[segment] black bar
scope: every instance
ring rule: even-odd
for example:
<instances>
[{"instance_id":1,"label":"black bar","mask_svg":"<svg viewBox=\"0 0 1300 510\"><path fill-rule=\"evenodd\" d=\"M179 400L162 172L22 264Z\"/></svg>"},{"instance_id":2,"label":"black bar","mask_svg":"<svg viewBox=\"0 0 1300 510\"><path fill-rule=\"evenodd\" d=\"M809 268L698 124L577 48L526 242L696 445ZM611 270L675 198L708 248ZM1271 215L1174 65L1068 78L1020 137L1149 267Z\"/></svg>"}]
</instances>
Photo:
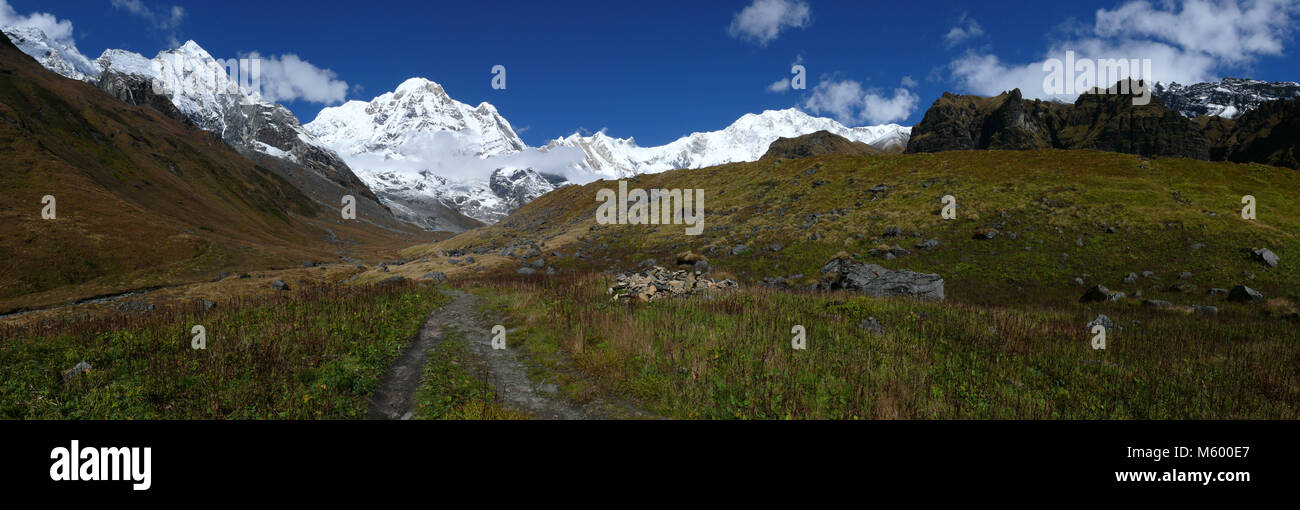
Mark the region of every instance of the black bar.
<instances>
[{"instance_id":1,"label":"black bar","mask_svg":"<svg viewBox=\"0 0 1300 510\"><path fill-rule=\"evenodd\" d=\"M1286 490L1296 480L1297 426L1288 422L442 422L2 422L0 428L6 451L1 483L9 494L92 494L127 500L142 498L163 501L200 494L234 498L263 494L330 498L340 494L367 497L378 488L391 487L394 496L419 496L421 490L489 491L545 490L627 484L639 480L671 493L721 477L757 487L817 487L822 493L853 492L868 487L933 491L940 489L1039 489L1129 493L1153 491L1178 495ZM52 449L70 446L72 439L84 447L151 447L151 488L134 492L131 482L52 481L50 475ZM1116 482L1115 471L1249 472L1249 482ZM1225 447L1215 452L1245 454L1245 458L1130 458L1128 448L1151 449Z\"/></svg>"}]
</instances>

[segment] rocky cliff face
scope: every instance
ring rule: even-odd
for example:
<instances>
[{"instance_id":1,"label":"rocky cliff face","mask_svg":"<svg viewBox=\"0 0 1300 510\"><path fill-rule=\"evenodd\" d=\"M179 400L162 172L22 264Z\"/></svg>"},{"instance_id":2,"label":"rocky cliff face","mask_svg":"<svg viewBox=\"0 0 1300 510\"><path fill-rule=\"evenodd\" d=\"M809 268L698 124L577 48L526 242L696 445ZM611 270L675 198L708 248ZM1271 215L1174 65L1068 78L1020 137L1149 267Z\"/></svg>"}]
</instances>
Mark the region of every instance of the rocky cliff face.
<instances>
[{"instance_id":1,"label":"rocky cliff face","mask_svg":"<svg viewBox=\"0 0 1300 510\"><path fill-rule=\"evenodd\" d=\"M1110 94L1083 94L1073 105L1023 99L1017 89L994 97L945 94L933 104L920 124L915 127L907 149L908 153L972 150L1088 149L1133 154L1149 157L1178 157L1194 159L1261 163L1300 169L1296 147L1300 140L1300 98L1282 99L1256 104L1235 120L1223 115L1207 115L1192 119L1164 105L1157 94L1148 105L1134 106L1130 96ZM1268 91L1283 93L1290 89L1282 88Z\"/></svg>"},{"instance_id":2,"label":"rocky cliff face","mask_svg":"<svg viewBox=\"0 0 1300 510\"><path fill-rule=\"evenodd\" d=\"M489 179L489 187L504 203L504 207L511 213L566 182L562 177L552 176L545 176L530 168L513 169L509 168L503 168L495 171Z\"/></svg>"},{"instance_id":3,"label":"rocky cliff face","mask_svg":"<svg viewBox=\"0 0 1300 510\"><path fill-rule=\"evenodd\" d=\"M1018 89L993 97L984 97L946 93L931 106L920 124L914 127L906 151L910 153L984 149L1003 150L1022 150L1050 148L1055 145L1054 131L1059 123L1056 113L1062 105L1040 101L1025 101Z\"/></svg>"},{"instance_id":4,"label":"rocky cliff face","mask_svg":"<svg viewBox=\"0 0 1300 510\"><path fill-rule=\"evenodd\" d=\"M1091 149L1140 155L1150 157L1179 157L1204 160L1209 159L1209 147L1199 126L1176 111L1168 109L1155 97L1148 105L1134 106L1130 95L1086 94L1081 96L1072 107L1062 108L1057 112L1059 123L1056 133L1056 148L1075 149Z\"/></svg>"},{"instance_id":5,"label":"rocky cliff face","mask_svg":"<svg viewBox=\"0 0 1300 510\"><path fill-rule=\"evenodd\" d=\"M1073 105L1035 100L1024 100L1018 89L991 98L948 94L937 100L914 130L907 149L908 153L982 149L1003 150L1066 149L1091 149L1127 153L1151 157L1179 157L1209 159L1209 148L1200 126L1176 112L1168 109L1155 98L1149 105L1133 106L1131 95L1083 94Z\"/></svg>"},{"instance_id":6,"label":"rocky cliff face","mask_svg":"<svg viewBox=\"0 0 1300 510\"><path fill-rule=\"evenodd\" d=\"M93 82L97 87L111 95L129 104L149 107L167 116L184 124L193 125L191 121L165 96L154 93L151 80L143 76L125 73L110 69L99 74Z\"/></svg>"},{"instance_id":7,"label":"rocky cliff face","mask_svg":"<svg viewBox=\"0 0 1300 510\"><path fill-rule=\"evenodd\" d=\"M1229 135L1224 140L1213 147L1216 158L1237 162L1255 162L1300 169L1300 150L1296 149L1300 141L1300 99L1273 101L1266 103L1238 118Z\"/></svg>"}]
</instances>

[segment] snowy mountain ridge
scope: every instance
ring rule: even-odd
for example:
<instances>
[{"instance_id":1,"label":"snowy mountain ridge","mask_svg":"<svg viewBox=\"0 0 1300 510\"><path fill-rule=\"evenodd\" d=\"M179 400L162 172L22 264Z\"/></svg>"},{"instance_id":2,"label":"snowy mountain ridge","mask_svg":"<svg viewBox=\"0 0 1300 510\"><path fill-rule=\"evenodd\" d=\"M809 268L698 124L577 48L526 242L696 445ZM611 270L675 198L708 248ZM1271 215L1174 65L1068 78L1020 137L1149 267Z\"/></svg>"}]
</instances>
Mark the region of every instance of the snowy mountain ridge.
<instances>
[{"instance_id":1,"label":"snowy mountain ridge","mask_svg":"<svg viewBox=\"0 0 1300 510\"><path fill-rule=\"evenodd\" d=\"M579 134L553 140L542 147L529 147L492 104L484 102L475 107L454 100L440 84L423 78L410 78L393 90L368 101L354 101L322 110L316 119L303 126L309 133L338 152L377 194L417 215L421 204L432 198L471 217L491 224L545 192L567 183L563 176L580 181L601 178L623 178L638 174L758 160L776 139L825 130L887 150L904 147L911 129L896 125L849 128L831 119L813 117L793 108L746 115L721 131L695 133L660 147L639 147L632 138L617 139L600 132L586 137Z\"/></svg>"},{"instance_id":2,"label":"snowy mountain ridge","mask_svg":"<svg viewBox=\"0 0 1300 510\"><path fill-rule=\"evenodd\" d=\"M656 173L678 169L694 169L730 163L756 161L766 153L770 144L780 138L791 138L825 130L853 141L863 142L883 151L901 150L907 143L911 128L893 124L850 128L832 119L811 116L796 108L770 110L757 114L746 114L726 128L718 131L693 133L661 146L639 147L633 138L613 138L601 132L588 136L576 134L550 141L542 150L549 150L559 147L577 147L586 155L582 168L607 177L622 178L642 173Z\"/></svg>"},{"instance_id":3,"label":"snowy mountain ridge","mask_svg":"<svg viewBox=\"0 0 1300 510\"><path fill-rule=\"evenodd\" d=\"M1224 78L1221 82L1198 83L1189 85L1156 83L1153 88L1153 95L1161 100L1167 108L1174 110L1189 118L1205 115L1234 119L1268 101L1300 97L1300 83L1292 82L1268 82L1257 80L1234 78Z\"/></svg>"},{"instance_id":4,"label":"snowy mountain ridge","mask_svg":"<svg viewBox=\"0 0 1300 510\"><path fill-rule=\"evenodd\" d=\"M44 67L67 78L84 81L99 75L99 69L74 47L54 41L38 28L32 27L7 26L2 28L3 33L22 51L36 60Z\"/></svg>"}]
</instances>

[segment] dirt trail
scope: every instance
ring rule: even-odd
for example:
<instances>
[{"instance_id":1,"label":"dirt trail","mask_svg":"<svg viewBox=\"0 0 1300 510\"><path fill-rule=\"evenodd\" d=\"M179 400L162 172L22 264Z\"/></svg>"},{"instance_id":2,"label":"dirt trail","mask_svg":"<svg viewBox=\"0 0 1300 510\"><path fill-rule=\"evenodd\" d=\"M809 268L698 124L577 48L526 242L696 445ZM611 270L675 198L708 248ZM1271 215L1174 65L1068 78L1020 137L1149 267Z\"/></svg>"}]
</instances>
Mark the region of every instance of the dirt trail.
<instances>
[{"instance_id":1,"label":"dirt trail","mask_svg":"<svg viewBox=\"0 0 1300 510\"><path fill-rule=\"evenodd\" d=\"M540 389L528 377L528 371L515 349L495 350L491 347L491 328L499 322L484 317L478 311L478 297L455 289L443 290L453 301L433 313L422 327L416 339L399 357L384 376L369 408L368 419L410 419L413 415L413 397L420 383L428 351L446 338L444 332L451 328L462 334L469 348L487 367L489 381L506 406L525 412L538 419L561 420L603 419L627 416L611 416L606 410L610 404L601 401L580 407L555 394L553 385ZM645 416L640 410L626 409L618 415ZM628 407L619 402L618 407Z\"/></svg>"}]
</instances>

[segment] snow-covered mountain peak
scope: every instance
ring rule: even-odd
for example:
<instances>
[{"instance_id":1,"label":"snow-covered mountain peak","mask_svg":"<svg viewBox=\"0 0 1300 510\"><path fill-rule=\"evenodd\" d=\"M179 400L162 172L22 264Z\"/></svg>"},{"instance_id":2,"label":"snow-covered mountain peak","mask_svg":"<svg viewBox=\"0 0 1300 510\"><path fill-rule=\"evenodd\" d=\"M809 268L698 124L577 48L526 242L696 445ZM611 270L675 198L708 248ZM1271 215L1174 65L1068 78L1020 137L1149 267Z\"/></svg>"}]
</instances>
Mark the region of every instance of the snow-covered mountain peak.
<instances>
[{"instance_id":1,"label":"snow-covered mountain peak","mask_svg":"<svg viewBox=\"0 0 1300 510\"><path fill-rule=\"evenodd\" d=\"M359 157L389 159L401 158L413 148L438 145L450 154L485 157L517 153L527 148L507 120L490 104L484 102L475 108L452 99L440 84L424 78L412 78L405 81L394 90L376 97L368 103L350 102L340 106L323 109L313 121L304 126L307 130L347 158Z\"/></svg>"},{"instance_id":2,"label":"snow-covered mountain peak","mask_svg":"<svg viewBox=\"0 0 1300 510\"><path fill-rule=\"evenodd\" d=\"M213 59L212 55L203 48L194 40L189 40L174 50L171 51L182 54L201 59Z\"/></svg>"},{"instance_id":3,"label":"snow-covered mountain peak","mask_svg":"<svg viewBox=\"0 0 1300 510\"><path fill-rule=\"evenodd\" d=\"M396 96L403 96L407 94L431 93L437 96L444 97L449 97L443 87L438 83L428 79L420 77L414 77L406 80L395 89L393 93Z\"/></svg>"},{"instance_id":4,"label":"snow-covered mountain peak","mask_svg":"<svg viewBox=\"0 0 1300 510\"><path fill-rule=\"evenodd\" d=\"M155 91L170 98L177 108L201 128L219 133L225 133L227 126L227 113L244 105L256 105L275 106L262 101L257 91L245 90L240 87L239 76L230 76L228 68L192 40L178 48L160 52L151 63Z\"/></svg>"},{"instance_id":5,"label":"snow-covered mountain peak","mask_svg":"<svg viewBox=\"0 0 1300 510\"><path fill-rule=\"evenodd\" d=\"M74 45L62 43L50 38L41 30L35 27L8 26L3 28L3 33L22 51L36 60L44 67L65 77L82 81L95 77L99 72L98 67L78 51Z\"/></svg>"}]
</instances>

